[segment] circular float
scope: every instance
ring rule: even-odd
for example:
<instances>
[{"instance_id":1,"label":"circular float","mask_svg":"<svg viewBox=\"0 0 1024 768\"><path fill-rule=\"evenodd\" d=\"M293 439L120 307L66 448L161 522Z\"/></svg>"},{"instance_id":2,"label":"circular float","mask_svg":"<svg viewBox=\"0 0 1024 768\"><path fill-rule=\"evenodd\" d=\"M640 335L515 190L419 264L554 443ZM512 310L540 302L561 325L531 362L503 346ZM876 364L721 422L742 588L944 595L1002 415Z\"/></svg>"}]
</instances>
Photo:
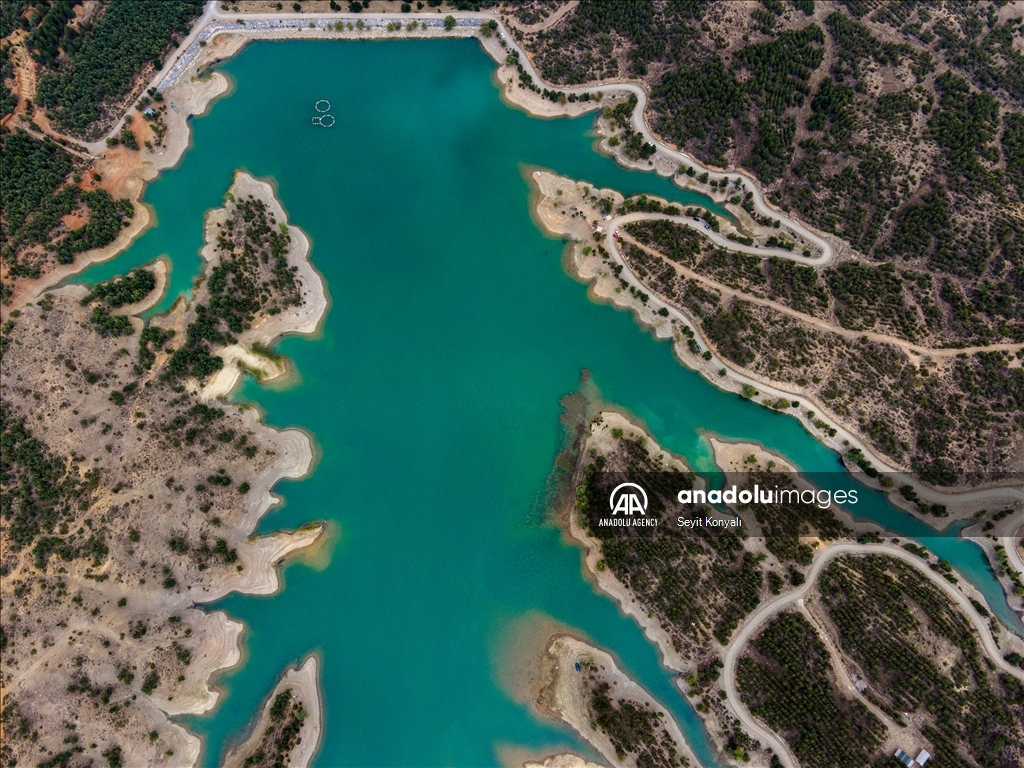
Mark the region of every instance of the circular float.
<instances>
[{"instance_id":1,"label":"circular float","mask_svg":"<svg viewBox=\"0 0 1024 768\"><path fill-rule=\"evenodd\" d=\"M330 102L325 99L320 99L315 104L315 108L317 112L321 113L325 113L329 111L331 106ZM325 105L321 109L321 105Z\"/></svg>"},{"instance_id":2,"label":"circular float","mask_svg":"<svg viewBox=\"0 0 1024 768\"><path fill-rule=\"evenodd\" d=\"M334 116L329 114L325 114L319 118L319 125L326 128L330 128L335 124L335 120Z\"/></svg>"}]
</instances>

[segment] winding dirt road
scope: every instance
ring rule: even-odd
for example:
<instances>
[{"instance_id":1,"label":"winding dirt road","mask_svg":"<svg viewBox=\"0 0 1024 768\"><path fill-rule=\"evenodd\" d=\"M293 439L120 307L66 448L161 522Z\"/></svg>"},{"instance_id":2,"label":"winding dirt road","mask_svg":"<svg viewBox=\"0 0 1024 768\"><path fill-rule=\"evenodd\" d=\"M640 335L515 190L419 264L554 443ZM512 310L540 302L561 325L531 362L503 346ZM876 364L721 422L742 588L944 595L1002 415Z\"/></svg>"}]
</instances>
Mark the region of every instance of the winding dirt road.
<instances>
[{"instance_id":1,"label":"winding dirt road","mask_svg":"<svg viewBox=\"0 0 1024 768\"><path fill-rule=\"evenodd\" d=\"M955 348L935 348L919 346L900 338L865 330L861 331L844 328L774 301L754 296L716 281L670 260L662 253L639 242L627 234L620 232L620 239L662 260L666 265L674 267L678 273L698 281L719 291L725 296L735 296L751 303L768 307L822 330L854 340L865 338L898 347L910 354L935 358L949 357L980 352L1003 351L1016 352L1024 347L1018 343L1005 343L982 346ZM685 224L699 231L702 225L684 217L645 213L633 213L609 221L609 228L613 231L626 224L638 221L665 220ZM744 247L713 232L705 232L704 234L718 244L730 250L759 255L769 251ZM771 254L806 263L813 261L789 253L783 249L772 249ZM616 239L612 237L612 244L620 258Z\"/></svg>"},{"instance_id":2,"label":"winding dirt road","mask_svg":"<svg viewBox=\"0 0 1024 768\"><path fill-rule=\"evenodd\" d=\"M628 215L607 223L604 245L614 263L622 267L623 274L634 284L645 289L651 295L647 305L655 312L665 309L668 318L673 319L692 330L695 340L704 348L712 352L711 368L726 368L729 378L741 384L748 384L758 389L764 394L775 398L799 396L810 399L805 393L785 390L773 383L762 380L737 369L734 363L726 361L716 354L696 322L635 274L623 257L614 236L616 224L627 223ZM958 493L941 492L926 486L910 475L892 468L859 437L837 420L830 419L832 425L837 431L838 439L847 442L849 446L861 449L866 457L880 470L892 475L899 485L909 484L915 488L921 497L935 503L967 503L981 500L999 502L1018 502L1024 500L1024 489L1016 487L1000 487L981 489ZM936 521L928 519L925 522L937 528ZM716 381L712 375L705 372L710 381ZM953 350L953 354L959 354L963 350ZM928 350L929 355L935 354L936 350Z\"/></svg>"},{"instance_id":3,"label":"winding dirt road","mask_svg":"<svg viewBox=\"0 0 1024 768\"><path fill-rule=\"evenodd\" d=\"M820 255L807 262L818 265L831 263L835 255L832 245L823 238L811 231L802 223L767 204L757 182L743 170L724 171L706 167L694 158L667 145L655 136L648 124L645 113L649 97L644 83L631 81L600 81L591 85L574 87L550 86L567 94L599 93L611 95L626 92L637 96L637 103L632 116L633 127L643 135L644 139L655 146L658 154L675 162L693 167L697 174L708 173L711 180L739 179L743 191L751 191L754 207L758 213L781 221L781 227ZM269 20L302 18L311 20L326 18L349 21L371 18L391 20L437 20L437 13L378 13L374 14L322 13L299 14L283 11L275 13L231 13L221 11L213 0L209 0L203 17L173 55L168 58L165 66L152 82L157 83L206 24L214 20L249 19ZM547 84L535 68L527 53L516 43L509 33L509 25L528 33L551 27L571 12L578 3L570 2L561 7L550 17L537 25L519 26L513 20L499 21L499 31L507 51L517 53L522 67L537 83ZM491 12L453 12L449 15L457 19L473 19L482 22L499 19ZM765 254L768 250L756 251Z\"/></svg>"},{"instance_id":4,"label":"winding dirt road","mask_svg":"<svg viewBox=\"0 0 1024 768\"><path fill-rule=\"evenodd\" d=\"M970 602L958 589L932 570L918 557L891 545L843 543L831 546L818 554L808 572L805 584L793 591L762 604L746 618L740 632L732 638L724 656L723 683L729 704L739 717L747 730L775 749L788 768L798 768L799 764L781 738L756 721L742 702L736 686L736 664L748 641L767 620L792 604L802 601L814 587L825 565L837 556L844 554L880 554L896 558L916 568L956 603L972 624L979 636L986 655L1000 670L1024 681L1024 671L1010 664L1003 659L987 624Z\"/></svg>"},{"instance_id":5,"label":"winding dirt road","mask_svg":"<svg viewBox=\"0 0 1024 768\"><path fill-rule=\"evenodd\" d=\"M773 256L789 259L799 263L815 266L826 266L833 256L827 254L822 254L816 257L807 257L784 248L773 248L750 246L731 240L718 232L713 231L704 219L696 221L691 217L644 212L637 212L620 216L612 220L609 225L613 228L632 222L664 220L684 225L697 231L717 245L730 250L763 258Z\"/></svg>"}]
</instances>

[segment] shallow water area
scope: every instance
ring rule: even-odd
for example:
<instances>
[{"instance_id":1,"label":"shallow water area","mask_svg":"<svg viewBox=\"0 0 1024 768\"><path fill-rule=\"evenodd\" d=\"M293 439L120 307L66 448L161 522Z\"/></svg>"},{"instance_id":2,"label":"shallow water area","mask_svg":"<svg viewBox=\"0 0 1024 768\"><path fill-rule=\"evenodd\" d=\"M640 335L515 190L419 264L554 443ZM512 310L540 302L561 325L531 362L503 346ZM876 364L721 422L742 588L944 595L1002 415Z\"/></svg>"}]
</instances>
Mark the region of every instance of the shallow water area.
<instances>
[{"instance_id":1,"label":"shallow water area","mask_svg":"<svg viewBox=\"0 0 1024 768\"><path fill-rule=\"evenodd\" d=\"M544 505L554 458L564 443L560 398L579 389L580 370L589 369L604 398L642 417L660 443L704 471L712 468L706 433L760 442L804 469L835 473L836 486L851 484L834 455L792 420L722 392L679 364L668 344L655 342L628 314L590 301L585 288L564 273L561 242L542 236L531 218L524 168L535 166L626 193L646 192L688 205L705 200L654 175L628 171L592 151L592 117L539 121L503 104L493 81L494 64L473 40L357 43L325 41L256 42L223 66L237 88L193 124L193 145L176 169L166 172L145 191L159 221L121 257L85 272L87 282L101 281L166 252L175 265L161 312L190 287L200 268L204 212L220 205L237 167L273 180L290 221L310 235L313 265L324 275L333 302L319 339L289 338L276 345L302 376L296 386L265 390L248 378L234 397L259 403L270 425L303 427L313 435L323 455L311 478L277 486L289 503L261 521L260 532L296 527L313 519L330 519L340 532L333 551L316 570L300 562L286 567L284 592L269 598L232 596L215 605L246 623L247 662L220 680L226 695L211 716L184 721L205 738L204 765L216 765L228 740L240 732L285 666L314 649L321 651L326 733L316 763L321 766L494 765L499 744L535 749L558 743L597 757L568 730L536 718L510 687L494 655L529 615L575 629L616 655L622 667L672 711L705 766L717 766L704 729L637 626L582 578L580 552L545 522ZM981 587L993 608L1008 611L980 553L970 542L937 538L927 543ZM859 513L916 537L929 530L872 493ZM317 99L330 99L333 128L312 124Z\"/></svg>"}]
</instances>

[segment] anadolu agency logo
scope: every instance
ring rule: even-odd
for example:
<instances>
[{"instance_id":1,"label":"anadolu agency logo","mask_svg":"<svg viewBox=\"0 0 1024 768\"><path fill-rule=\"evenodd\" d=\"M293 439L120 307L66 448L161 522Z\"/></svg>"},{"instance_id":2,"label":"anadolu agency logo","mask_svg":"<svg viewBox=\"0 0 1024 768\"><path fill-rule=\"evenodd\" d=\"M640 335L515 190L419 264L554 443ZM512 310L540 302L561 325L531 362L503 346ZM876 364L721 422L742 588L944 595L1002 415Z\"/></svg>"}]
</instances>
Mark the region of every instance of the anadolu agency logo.
<instances>
[{"instance_id":1,"label":"anadolu agency logo","mask_svg":"<svg viewBox=\"0 0 1024 768\"><path fill-rule=\"evenodd\" d=\"M751 488L734 485L711 489L695 487L680 489L674 499L680 506L679 512L671 512L676 517L662 516L673 506L673 499L664 493L665 487L678 480L674 477L665 477L650 481L658 491L653 496L641 485L620 475L607 477L605 488L620 480L609 493L607 510L602 509L600 503L589 506L589 522L592 527L606 529L660 528L663 524L686 529L737 529L745 526L739 514L722 507L741 510L762 505L772 505L793 509L812 507L827 509L834 505L856 505L858 500L858 489L842 489L800 488L791 483L785 487L762 487L756 483Z\"/></svg>"},{"instance_id":2,"label":"anadolu agency logo","mask_svg":"<svg viewBox=\"0 0 1024 768\"><path fill-rule=\"evenodd\" d=\"M597 524L601 527L656 527L659 522L658 517L647 517L648 499L646 491L640 485L630 482L624 482L614 488L609 497L609 506L612 517L608 518L601 518Z\"/></svg>"}]
</instances>

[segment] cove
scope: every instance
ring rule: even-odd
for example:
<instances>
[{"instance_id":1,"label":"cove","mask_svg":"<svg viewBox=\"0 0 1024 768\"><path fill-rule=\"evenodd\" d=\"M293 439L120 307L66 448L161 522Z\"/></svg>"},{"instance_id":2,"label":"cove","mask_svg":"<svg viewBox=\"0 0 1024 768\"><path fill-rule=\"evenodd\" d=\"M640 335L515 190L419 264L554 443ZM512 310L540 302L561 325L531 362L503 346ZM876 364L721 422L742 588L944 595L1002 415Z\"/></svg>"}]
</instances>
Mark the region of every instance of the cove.
<instances>
[{"instance_id":1,"label":"cove","mask_svg":"<svg viewBox=\"0 0 1024 768\"><path fill-rule=\"evenodd\" d=\"M791 420L717 389L678 363L668 344L656 343L628 314L593 302L562 266L562 242L543 237L529 215L527 168L537 166L624 192L656 194L684 204L706 202L654 175L627 171L592 149L591 117L540 121L502 104L492 80L493 62L469 41L319 42L254 43L224 66L237 88L193 124L193 145L177 168L164 173L145 190L158 222L122 256L85 272L86 282L100 281L167 253L174 267L160 312L189 290L198 272L204 212L219 205L237 167L273 180L290 220L311 236L313 262L326 279L333 302L319 339L285 338L277 348L293 360L300 380L291 388L265 389L247 381L234 397L260 405L270 425L306 428L319 445L323 457L310 478L278 486L288 505L270 513L259 526L263 533L317 519L335 520L342 532L327 569L288 565L285 590L271 598L232 596L213 606L245 622L246 663L219 680L226 694L211 716L184 720L205 739L203 764L216 765L229 739L243 728L285 665L316 649L320 654L326 724L318 766L494 765L499 745L570 748L597 757L564 728L538 720L501 690L492 653L517 617L538 610L579 631L616 655L624 669L673 712L704 765L716 766L706 733L637 627L580 576L580 552L545 522L546 489L556 454L563 445L559 398L578 389L581 369L589 369L604 398L643 418L659 442L703 471L711 468L706 433L761 442L807 471L832 472L837 487L851 482L832 453ZM970 542L944 538L948 559L1007 613L999 588ZM914 536L930 532L873 494L857 512ZM330 130L311 126L313 104L328 98L338 122Z\"/></svg>"},{"instance_id":2,"label":"cove","mask_svg":"<svg viewBox=\"0 0 1024 768\"><path fill-rule=\"evenodd\" d=\"M367 203L379 187L376 176L389 175L397 183L405 173L399 165L423 162L439 166L435 184L410 188L389 203L396 210L408 204L437 203L418 195L434 193L448 184L472 187L477 171L496 171L501 161L514 158L629 195L641 193L656 195L681 204L702 206L731 219L731 213L705 195L681 188L656 174L631 172L594 151L593 113L572 119L537 120L518 109L504 108L492 83L494 63L469 40L451 41L450 69L429 80L408 75L427 59L437 59L438 41L413 40L388 42L311 41L252 42L242 54L221 68L238 90L214 102L204 117L190 120L192 142L181 162L146 186L143 200L153 211L156 224L142 234L125 254L87 269L72 281L93 285L166 254L175 265L164 300L148 314L165 312L181 294L188 296L201 264L199 253L203 245L202 217L195 213L219 207L239 161L252 173L285 181L286 171L326 164L324 176L312 176L300 194L315 197L336 195L335 186L345 180L362 186ZM336 123L329 129L310 125L318 98L328 98ZM453 165L442 169L435 141L455 141ZM384 70L403 74L395 79L384 76ZM340 223L339 211L330 215ZM389 48L408 45L399 52Z\"/></svg>"}]
</instances>

